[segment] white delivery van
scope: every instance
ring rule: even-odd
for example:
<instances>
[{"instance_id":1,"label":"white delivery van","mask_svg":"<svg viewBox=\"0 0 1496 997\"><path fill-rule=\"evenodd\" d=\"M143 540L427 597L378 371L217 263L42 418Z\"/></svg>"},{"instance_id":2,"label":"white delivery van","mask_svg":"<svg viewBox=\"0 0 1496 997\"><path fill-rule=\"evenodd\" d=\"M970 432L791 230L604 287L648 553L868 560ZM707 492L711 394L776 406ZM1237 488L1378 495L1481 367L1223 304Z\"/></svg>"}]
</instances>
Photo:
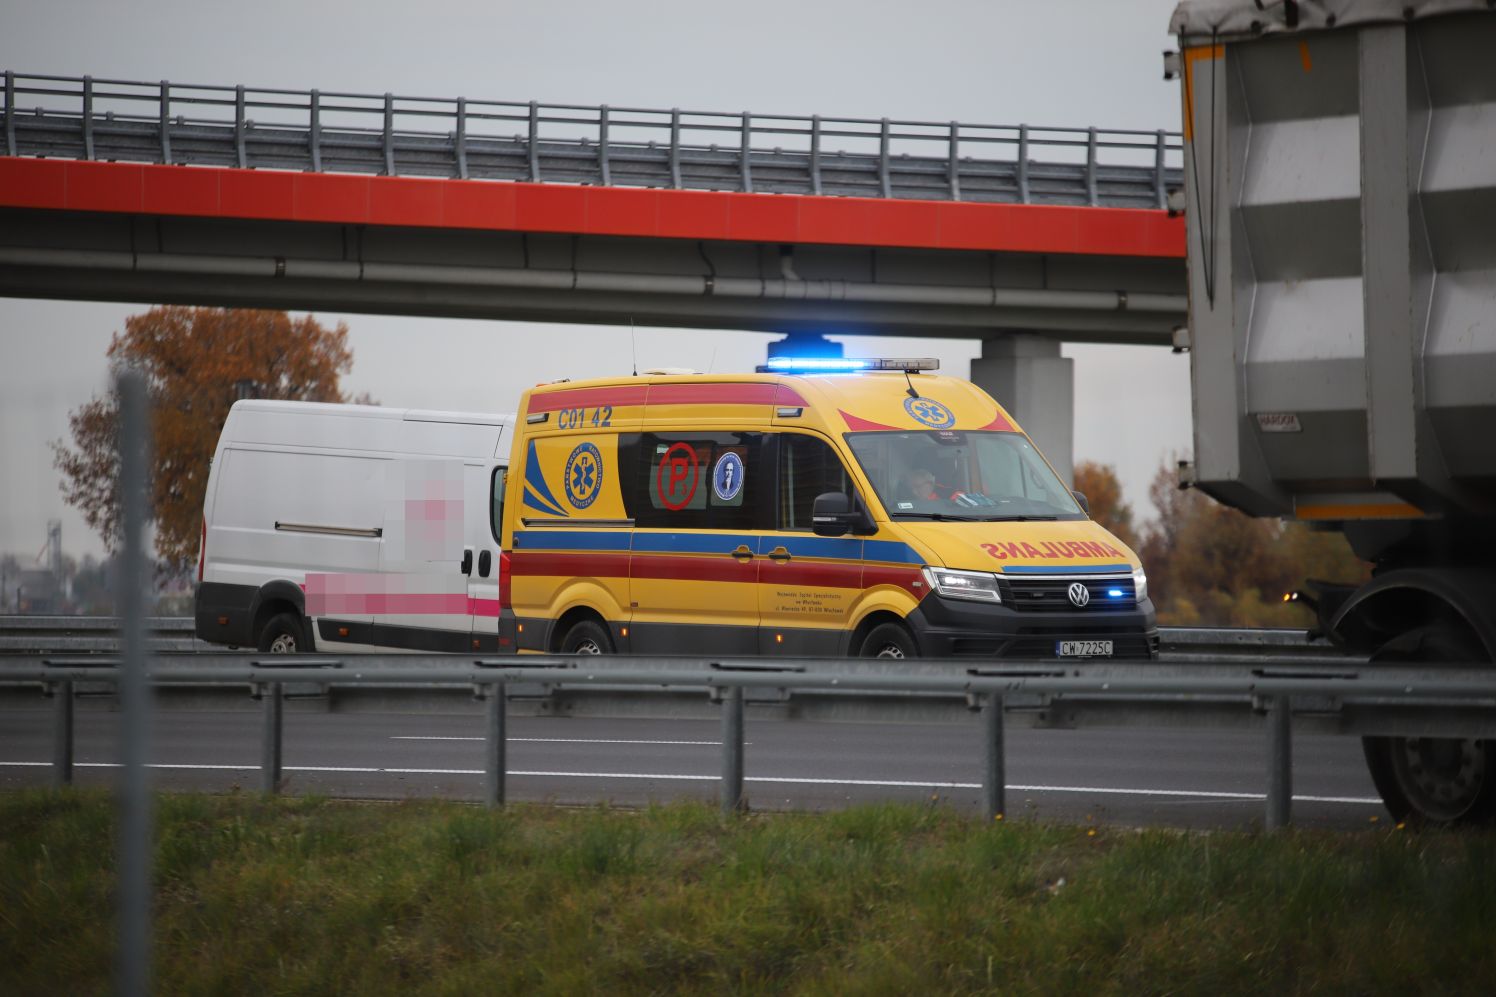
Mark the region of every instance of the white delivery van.
<instances>
[{"instance_id":1,"label":"white delivery van","mask_svg":"<svg viewBox=\"0 0 1496 997\"><path fill-rule=\"evenodd\" d=\"M507 563L499 543L511 416L395 409L373 406L249 400L234 403L217 444L206 490L195 619L197 637L210 642L274 652L337 651L499 652L497 621L507 587Z\"/></svg>"}]
</instances>

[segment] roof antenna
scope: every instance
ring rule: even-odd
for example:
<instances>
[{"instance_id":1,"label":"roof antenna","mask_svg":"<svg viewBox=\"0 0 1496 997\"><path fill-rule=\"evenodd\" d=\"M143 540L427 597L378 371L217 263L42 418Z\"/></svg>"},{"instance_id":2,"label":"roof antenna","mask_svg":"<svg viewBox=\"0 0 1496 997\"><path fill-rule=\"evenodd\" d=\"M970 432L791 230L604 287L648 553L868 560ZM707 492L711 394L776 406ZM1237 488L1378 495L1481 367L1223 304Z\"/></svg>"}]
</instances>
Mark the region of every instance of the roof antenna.
<instances>
[{"instance_id":1,"label":"roof antenna","mask_svg":"<svg viewBox=\"0 0 1496 997\"><path fill-rule=\"evenodd\" d=\"M634 320L630 315L631 345L633 372L633 376L638 377L637 362L637 347Z\"/></svg>"},{"instance_id":2,"label":"roof antenna","mask_svg":"<svg viewBox=\"0 0 1496 997\"><path fill-rule=\"evenodd\" d=\"M715 357L717 350L717 346L714 344L707 370L707 373L711 373L714 371Z\"/></svg>"},{"instance_id":3,"label":"roof antenna","mask_svg":"<svg viewBox=\"0 0 1496 997\"><path fill-rule=\"evenodd\" d=\"M921 397L913 385L909 369L905 367L904 371L908 385L906 393L913 398L918 399Z\"/></svg>"}]
</instances>

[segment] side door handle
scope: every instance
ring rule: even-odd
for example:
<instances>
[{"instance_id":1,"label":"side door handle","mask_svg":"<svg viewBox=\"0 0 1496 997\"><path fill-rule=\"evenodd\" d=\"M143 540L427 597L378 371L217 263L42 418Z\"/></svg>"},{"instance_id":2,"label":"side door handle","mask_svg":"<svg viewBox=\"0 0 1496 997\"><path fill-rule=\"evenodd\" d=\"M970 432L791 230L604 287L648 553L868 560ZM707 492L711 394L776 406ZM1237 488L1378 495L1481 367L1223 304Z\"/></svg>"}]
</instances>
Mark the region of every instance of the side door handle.
<instances>
[{"instance_id":1,"label":"side door handle","mask_svg":"<svg viewBox=\"0 0 1496 997\"><path fill-rule=\"evenodd\" d=\"M744 560L751 560L754 556L753 552L747 544L742 544L729 553L734 559Z\"/></svg>"},{"instance_id":2,"label":"side door handle","mask_svg":"<svg viewBox=\"0 0 1496 997\"><path fill-rule=\"evenodd\" d=\"M461 573L465 575L471 575L473 564L473 552L472 548L465 548L460 567Z\"/></svg>"},{"instance_id":3,"label":"side door handle","mask_svg":"<svg viewBox=\"0 0 1496 997\"><path fill-rule=\"evenodd\" d=\"M775 548L767 555L771 560L779 562L787 562L791 560L792 556L789 551L782 545Z\"/></svg>"},{"instance_id":4,"label":"side door handle","mask_svg":"<svg viewBox=\"0 0 1496 997\"><path fill-rule=\"evenodd\" d=\"M491 551L485 549L480 554L478 560L478 569L480 577L485 578L489 577L492 567L492 555Z\"/></svg>"}]
</instances>

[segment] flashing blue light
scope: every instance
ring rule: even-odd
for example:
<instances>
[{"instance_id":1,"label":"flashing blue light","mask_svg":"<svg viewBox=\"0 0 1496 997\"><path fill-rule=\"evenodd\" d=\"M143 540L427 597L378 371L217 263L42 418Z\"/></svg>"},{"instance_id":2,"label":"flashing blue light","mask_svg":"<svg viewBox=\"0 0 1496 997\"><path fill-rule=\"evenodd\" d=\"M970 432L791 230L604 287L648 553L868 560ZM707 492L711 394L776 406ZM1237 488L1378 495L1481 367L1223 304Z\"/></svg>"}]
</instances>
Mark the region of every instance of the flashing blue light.
<instances>
[{"instance_id":1,"label":"flashing blue light","mask_svg":"<svg viewBox=\"0 0 1496 997\"><path fill-rule=\"evenodd\" d=\"M836 358L814 358L770 357L764 366L767 371L778 372L814 371L821 372L840 372L868 370L873 362L866 359Z\"/></svg>"},{"instance_id":2,"label":"flashing blue light","mask_svg":"<svg viewBox=\"0 0 1496 997\"><path fill-rule=\"evenodd\" d=\"M1107 589L1107 595L1112 598L1119 598L1124 596L1124 591L1120 589Z\"/></svg>"}]
</instances>

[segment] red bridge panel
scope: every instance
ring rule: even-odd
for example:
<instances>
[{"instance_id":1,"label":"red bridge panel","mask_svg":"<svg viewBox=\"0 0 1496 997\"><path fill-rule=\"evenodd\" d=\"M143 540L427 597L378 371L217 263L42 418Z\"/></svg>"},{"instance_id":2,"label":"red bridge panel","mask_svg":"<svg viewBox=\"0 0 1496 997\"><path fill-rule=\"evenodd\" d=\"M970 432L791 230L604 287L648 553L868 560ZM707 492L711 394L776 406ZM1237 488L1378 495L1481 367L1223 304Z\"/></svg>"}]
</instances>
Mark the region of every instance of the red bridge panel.
<instances>
[{"instance_id":1,"label":"red bridge panel","mask_svg":"<svg viewBox=\"0 0 1496 997\"><path fill-rule=\"evenodd\" d=\"M1185 221L1157 209L1002 204L553 185L512 182L308 173L0 157L0 206L57 210L644 237L1184 259Z\"/></svg>"}]
</instances>

